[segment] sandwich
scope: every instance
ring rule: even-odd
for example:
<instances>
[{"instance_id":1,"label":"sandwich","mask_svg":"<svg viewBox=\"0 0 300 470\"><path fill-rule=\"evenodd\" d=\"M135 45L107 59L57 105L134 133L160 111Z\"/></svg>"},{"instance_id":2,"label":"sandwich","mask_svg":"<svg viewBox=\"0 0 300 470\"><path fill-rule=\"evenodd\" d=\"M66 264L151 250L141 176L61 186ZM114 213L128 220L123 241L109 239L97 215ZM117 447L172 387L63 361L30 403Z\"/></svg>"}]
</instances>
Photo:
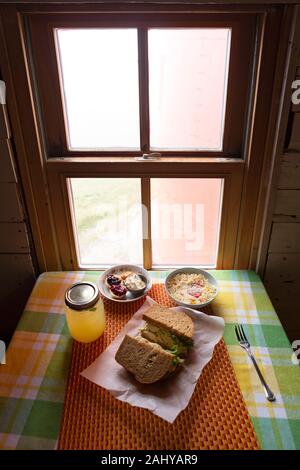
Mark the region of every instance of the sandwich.
<instances>
[{"instance_id":1,"label":"sandwich","mask_svg":"<svg viewBox=\"0 0 300 470\"><path fill-rule=\"evenodd\" d=\"M155 305L145 311L143 317L146 323L137 336L133 337L129 335L125 336L115 356L116 361L134 375L139 382L147 384L153 383L163 379L174 373L182 364L193 344L194 325L192 319L187 315L183 313L179 313L167 308Z\"/></svg>"},{"instance_id":2,"label":"sandwich","mask_svg":"<svg viewBox=\"0 0 300 470\"><path fill-rule=\"evenodd\" d=\"M146 325L141 331L141 336L152 342L157 343L165 349L170 350L178 356L182 358L186 357L188 351L192 348L193 344L194 324L191 318L186 313L179 313L171 309L157 305L155 305L146 310L142 318L146 321Z\"/></svg>"},{"instance_id":3,"label":"sandwich","mask_svg":"<svg viewBox=\"0 0 300 470\"><path fill-rule=\"evenodd\" d=\"M163 349L159 344L151 342L140 336L133 337L126 334L115 356L116 361L134 375L137 381L146 384L154 383L166 377L175 370L174 356L171 352Z\"/></svg>"}]
</instances>

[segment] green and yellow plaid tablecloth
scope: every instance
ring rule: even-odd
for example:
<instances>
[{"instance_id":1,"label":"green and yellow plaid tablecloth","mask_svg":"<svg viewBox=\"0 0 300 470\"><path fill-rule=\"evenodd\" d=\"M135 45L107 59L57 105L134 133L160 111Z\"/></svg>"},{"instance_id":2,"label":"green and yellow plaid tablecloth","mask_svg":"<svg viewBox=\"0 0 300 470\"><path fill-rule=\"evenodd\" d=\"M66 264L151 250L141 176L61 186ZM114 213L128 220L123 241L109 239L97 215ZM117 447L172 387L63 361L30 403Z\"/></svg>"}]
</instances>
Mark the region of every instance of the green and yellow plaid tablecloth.
<instances>
[{"instance_id":1,"label":"green and yellow plaid tablecloth","mask_svg":"<svg viewBox=\"0 0 300 470\"><path fill-rule=\"evenodd\" d=\"M6 355L6 364L0 366L0 449L55 449L59 432L71 353L71 339L68 332L63 312L64 294L67 287L73 283L83 280L97 281L100 272L49 272L41 275L38 279L23 313ZM292 362L292 349L260 279L256 274L250 271L211 271L220 283L220 291L213 305L214 312L224 318L226 323L224 337L244 397L262 449L300 449L300 367ZM275 403L267 402L257 376L246 354L237 343L234 332L234 326L237 322L244 325L255 355L277 399ZM162 282L167 272L151 272L155 282Z\"/></svg>"}]
</instances>

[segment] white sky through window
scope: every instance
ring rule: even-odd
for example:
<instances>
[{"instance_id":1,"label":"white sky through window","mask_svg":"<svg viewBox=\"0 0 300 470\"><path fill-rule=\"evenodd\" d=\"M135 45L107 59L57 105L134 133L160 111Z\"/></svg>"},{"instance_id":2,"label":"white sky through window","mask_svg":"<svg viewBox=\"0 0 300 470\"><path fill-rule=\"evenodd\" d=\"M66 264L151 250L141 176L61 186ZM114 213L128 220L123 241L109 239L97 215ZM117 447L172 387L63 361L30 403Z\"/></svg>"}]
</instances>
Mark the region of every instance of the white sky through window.
<instances>
[{"instance_id":1,"label":"white sky through window","mask_svg":"<svg viewBox=\"0 0 300 470\"><path fill-rule=\"evenodd\" d=\"M70 149L104 149L113 150L140 149L139 115L138 54L137 37L137 29L58 29L56 32L66 118L67 130Z\"/></svg>"}]
</instances>

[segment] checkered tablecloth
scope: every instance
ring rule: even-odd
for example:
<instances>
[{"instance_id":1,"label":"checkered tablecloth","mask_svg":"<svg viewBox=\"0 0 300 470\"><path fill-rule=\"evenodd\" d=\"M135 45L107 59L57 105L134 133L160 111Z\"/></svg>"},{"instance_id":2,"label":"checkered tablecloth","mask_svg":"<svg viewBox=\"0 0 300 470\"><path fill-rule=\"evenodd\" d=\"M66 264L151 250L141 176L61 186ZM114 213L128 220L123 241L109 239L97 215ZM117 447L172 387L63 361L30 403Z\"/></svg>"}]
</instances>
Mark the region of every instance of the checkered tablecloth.
<instances>
[{"instance_id":1,"label":"checkered tablecloth","mask_svg":"<svg viewBox=\"0 0 300 470\"><path fill-rule=\"evenodd\" d=\"M6 364L0 366L0 449L55 449L60 427L68 371L71 353L71 339L68 332L63 312L64 294L67 287L73 283L82 280L98 281L99 272L52 272L42 274L37 281L23 313L6 355ZM222 316L226 323L224 336L235 371L262 449L300 449L300 367L293 364L291 347L259 277L251 271L210 271L219 280L220 292L213 304L215 314ZM246 354L237 344L234 332L235 323L242 323L253 346L254 353L277 398L275 403L267 402L256 374ZM163 282L166 272L151 272L155 282Z\"/></svg>"}]
</instances>

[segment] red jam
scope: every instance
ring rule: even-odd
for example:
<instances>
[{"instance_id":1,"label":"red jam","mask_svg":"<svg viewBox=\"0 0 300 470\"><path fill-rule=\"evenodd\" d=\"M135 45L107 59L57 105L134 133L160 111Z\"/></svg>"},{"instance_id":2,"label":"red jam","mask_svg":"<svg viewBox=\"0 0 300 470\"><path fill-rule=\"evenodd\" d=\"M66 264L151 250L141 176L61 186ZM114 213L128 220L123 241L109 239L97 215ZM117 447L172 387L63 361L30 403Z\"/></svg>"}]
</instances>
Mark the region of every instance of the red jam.
<instances>
[{"instance_id":1,"label":"red jam","mask_svg":"<svg viewBox=\"0 0 300 470\"><path fill-rule=\"evenodd\" d=\"M127 293L127 290L125 286L119 285L112 285L110 288L111 291L115 296L122 297Z\"/></svg>"}]
</instances>

